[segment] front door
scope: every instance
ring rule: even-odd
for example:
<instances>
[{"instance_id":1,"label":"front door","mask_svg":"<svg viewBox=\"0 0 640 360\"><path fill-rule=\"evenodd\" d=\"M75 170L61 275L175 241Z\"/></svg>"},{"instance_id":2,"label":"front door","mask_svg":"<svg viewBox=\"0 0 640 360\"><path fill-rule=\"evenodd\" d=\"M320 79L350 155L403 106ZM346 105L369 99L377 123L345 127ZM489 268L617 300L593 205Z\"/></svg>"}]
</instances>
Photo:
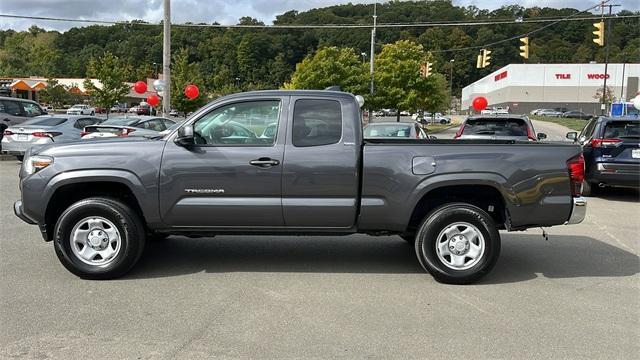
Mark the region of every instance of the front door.
<instances>
[{"instance_id":1,"label":"front door","mask_svg":"<svg viewBox=\"0 0 640 360\"><path fill-rule=\"evenodd\" d=\"M275 227L284 225L281 200L281 184L285 129L288 97L276 97L257 101L239 101L223 103L193 121L196 145L188 147L180 146L172 141L167 142L163 156L160 177L160 206L162 219L165 224L176 227Z\"/></svg>"}]
</instances>

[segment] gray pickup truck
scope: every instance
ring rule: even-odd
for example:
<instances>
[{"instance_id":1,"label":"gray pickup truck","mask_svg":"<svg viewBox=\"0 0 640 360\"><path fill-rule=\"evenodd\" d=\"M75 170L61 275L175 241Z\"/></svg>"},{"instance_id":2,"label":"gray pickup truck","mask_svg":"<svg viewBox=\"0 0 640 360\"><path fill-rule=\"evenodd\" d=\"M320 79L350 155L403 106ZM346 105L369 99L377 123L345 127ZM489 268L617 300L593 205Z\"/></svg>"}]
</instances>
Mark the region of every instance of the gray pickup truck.
<instances>
[{"instance_id":1,"label":"gray pickup truck","mask_svg":"<svg viewBox=\"0 0 640 360\"><path fill-rule=\"evenodd\" d=\"M339 235L362 233L373 235L397 234L414 245L419 264L440 282L460 284L474 282L492 269L500 253L500 228L510 231L582 222L587 204L580 194L585 165L578 145L490 140L363 139L359 97L338 91L260 91L232 95L219 99L198 110L181 127L158 139L110 139L45 146L27 151L20 173L21 199L14 204L15 215L28 223L38 225L45 241L53 241L57 257L68 270L85 279L110 279L126 274L139 259L146 241L171 235L209 237L220 234Z\"/></svg>"}]
</instances>

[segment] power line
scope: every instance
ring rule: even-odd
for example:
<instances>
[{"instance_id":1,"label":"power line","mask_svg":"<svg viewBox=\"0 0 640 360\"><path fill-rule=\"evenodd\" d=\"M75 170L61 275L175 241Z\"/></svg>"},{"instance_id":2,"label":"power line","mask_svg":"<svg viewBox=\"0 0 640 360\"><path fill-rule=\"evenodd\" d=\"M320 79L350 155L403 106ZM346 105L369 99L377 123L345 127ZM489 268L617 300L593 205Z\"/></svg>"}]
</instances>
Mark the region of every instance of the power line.
<instances>
[{"instance_id":1,"label":"power line","mask_svg":"<svg viewBox=\"0 0 640 360\"><path fill-rule=\"evenodd\" d=\"M578 21L597 20L603 18L600 16L590 16L572 17L583 12L579 12L564 18L535 18L470 21L425 22L409 23L378 23L375 27L382 28L434 27L469 26L479 26L512 24L551 23L551 25L563 21ZM268 25L232 24L228 25L220 24L200 24L184 23L178 24L172 23L172 27L195 27L228 28L271 29L343 29L347 28L358 29L370 29L374 26L370 24L298 24ZM110 25L131 25L154 26L161 26L161 22L157 24L153 23L132 21L117 21L86 19L77 19L48 17L5 14L0 14L0 18L8 18L32 20L64 22ZM604 19L611 19L640 18L640 15L631 15L605 16Z\"/></svg>"}]
</instances>

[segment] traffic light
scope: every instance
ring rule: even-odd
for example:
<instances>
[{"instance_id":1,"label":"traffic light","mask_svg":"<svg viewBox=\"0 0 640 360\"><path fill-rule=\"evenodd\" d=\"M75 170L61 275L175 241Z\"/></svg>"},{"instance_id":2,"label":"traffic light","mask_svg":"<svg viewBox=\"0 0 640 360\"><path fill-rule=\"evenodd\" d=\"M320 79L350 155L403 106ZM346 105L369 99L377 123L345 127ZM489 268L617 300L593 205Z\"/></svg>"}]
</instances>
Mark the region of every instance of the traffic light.
<instances>
[{"instance_id":1,"label":"traffic light","mask_svg":"<svg viewBox=\"0 0 640 360\"><path fill-rule=\"evenodd\" d=\"M431 62L427 62L420 65L420 74L421 76L426 78L427 77L432 73L432 64Z\"/></svg>"},{"instance_id":2,"label":"traffic light","mask_svg":"<svg viewBox=\"0 0 640 360\"><path fill-rule=\"evenodd\" d=\"M604 36L605 26L604 21L599 21L601 22L595 23L593 25L597 30L592 32L596 36L593 40L593 43L594 42L600 46L604 46Z\"/></svg>"},{"instance_id":3,"label":"traffic light","mask_svg":"<svg viewBox=\"0 0 640 360\"><path fill-rule=\"evenodd\" d=\"M492 58L488 55L492 52L490 51L485 49L481 49L480 51L480 55L477 56L477 62L476 67L479 68L484 68L491 64L489 60Z\"/></svg>"},{"instance_id":4,"label":"traffic light","mask_svg":"<svg viewBox=\"0 0 640 360\"><path fill-rule=\"evenodd\" d=\"M520 56L524 58L524 59L528 59L529 55L529 39L528 37L524 37L519 39L522 44L519 48L520 50Z\"/></svg>"}]
</instances>

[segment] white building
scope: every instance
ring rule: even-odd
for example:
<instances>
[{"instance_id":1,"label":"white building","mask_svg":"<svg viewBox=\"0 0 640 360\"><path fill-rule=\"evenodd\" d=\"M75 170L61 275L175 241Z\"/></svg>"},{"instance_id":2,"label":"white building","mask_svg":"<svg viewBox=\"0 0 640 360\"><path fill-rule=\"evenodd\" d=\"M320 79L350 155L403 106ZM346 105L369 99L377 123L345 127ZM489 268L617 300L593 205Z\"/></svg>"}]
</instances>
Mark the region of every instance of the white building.
<instances>
[{"instance_id":1,"label":"white building","mask_svg":"<svg viewBox=\"0 0 640 360\"><path fill-rule=\"evenodd\" d=\"M462 110L469 110L474 98L478 96L486 97L490 107L495 106L509 107L511 113L525 113L538 108L561 108L581 110L586 113L600 114L600 99L595 95L603 90L605 72L605 64L511 64L500 69L464 88L462 92ZM639 89L640 63L632 64L609 64L607 71L607 86L613 93L616 100L622 99L627 101L635 96Z\"/></svg>"}]
</instances>

